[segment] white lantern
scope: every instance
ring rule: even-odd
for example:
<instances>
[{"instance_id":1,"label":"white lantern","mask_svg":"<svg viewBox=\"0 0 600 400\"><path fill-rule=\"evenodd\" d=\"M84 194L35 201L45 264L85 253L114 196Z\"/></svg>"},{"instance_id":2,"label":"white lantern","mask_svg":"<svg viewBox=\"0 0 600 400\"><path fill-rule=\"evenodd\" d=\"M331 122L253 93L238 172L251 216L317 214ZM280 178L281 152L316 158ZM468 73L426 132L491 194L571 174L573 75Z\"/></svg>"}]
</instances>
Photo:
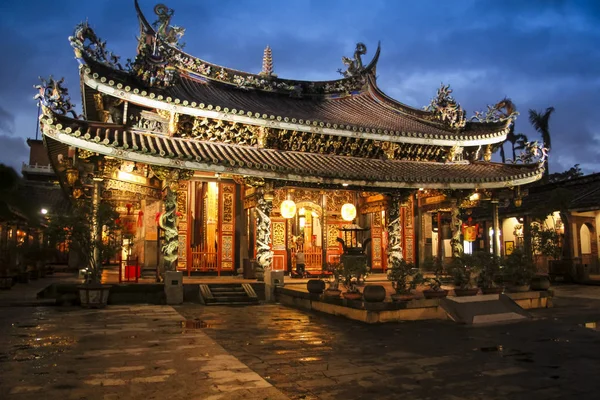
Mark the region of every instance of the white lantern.
<instances>
[{"instance_id":1,"label":"white lantern","mask_svg":"<svg viewBox=\"0 0 600 400\"><path fill-rule=\"evenodd\" d=\"M356 209L354 205L349 203L347 203L342 206L341 211L342 218L346 221L352 221L355 219L356 215Z\"/></svg>"},{"instance_id":2,"label":"white lantern","mask_svg":"<svg viewBox=\"0 0 600 400\"><path fill-rule=\"evenodd\" d=\"M283 218L289 219L294 217L296 213L296 204L291 200L285 200L281 203L280 210L281 214Z\"/></svg>"}]
</instances>

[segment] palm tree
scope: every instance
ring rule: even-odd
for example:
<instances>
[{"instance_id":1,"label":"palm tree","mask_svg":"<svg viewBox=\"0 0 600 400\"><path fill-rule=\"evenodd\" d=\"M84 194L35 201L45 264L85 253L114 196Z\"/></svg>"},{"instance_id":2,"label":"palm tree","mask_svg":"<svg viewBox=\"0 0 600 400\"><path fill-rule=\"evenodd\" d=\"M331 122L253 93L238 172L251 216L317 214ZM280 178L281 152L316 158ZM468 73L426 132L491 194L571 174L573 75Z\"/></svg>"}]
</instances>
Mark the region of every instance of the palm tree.
<instances>
[{"instance_id":1,"label":"palm tree","mask_svg":"<svg viewBox=\"0 0 600 400\"><path fill-rule=\"evenodd\" d=\"M511 142L512 150L512 157L513 163L516 162L517 157L516 154L516 150L524 150L525 146L528 141L527 135L520 133L516 134L511 131L507 137L507 141Z\"/></svg>"},{"instance_id":2,"label":"palm tree","mask_svg":"<svg viewBox=\"0 0 600 400\"><path fill-rule=\"evenodd\" d=\"M549 152L551 149L551 138L549 128L549 122L551 114L555 111L554 107L549 107L543 112L539 112L535 110L529 109L529 120L535 130L541 134L543 145L547 150ZM544 179L547 181L549 175L548 160L546 157L544 168L545 166L545 172Z\"/></svg>"}]
</instances>

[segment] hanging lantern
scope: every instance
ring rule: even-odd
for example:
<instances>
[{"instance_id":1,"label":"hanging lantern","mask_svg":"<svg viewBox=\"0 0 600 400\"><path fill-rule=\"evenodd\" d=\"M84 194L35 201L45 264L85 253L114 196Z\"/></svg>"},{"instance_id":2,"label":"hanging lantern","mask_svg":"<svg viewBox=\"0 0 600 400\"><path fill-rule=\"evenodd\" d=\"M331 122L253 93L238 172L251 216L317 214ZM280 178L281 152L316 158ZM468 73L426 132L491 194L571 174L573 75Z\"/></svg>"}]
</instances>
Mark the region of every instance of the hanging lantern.
<instances>
[{"instance_id":1,"label":"hanging lantern","mask_svg":"<svg viewBox=\"0 0 600 400\"><path fill-rule=\"evenodd\" d=\"M285 200L281 203L280 207L280 211L283 218L289 219L294 217L296 213L296 205L294 201L290 200Z\"/></svg>"},{"instance_id":2,"label":"hanging lantern","mask_svg":"<svg viewBox=\"0 0 600 400\"><path fill-rule=\"evenodd\" d=\"M351 221L355 219L356 215L356 209L354 205L350 203L347 203L342 206L341 211L342 218L346 221Z\"/></svg>"}]
</instances>

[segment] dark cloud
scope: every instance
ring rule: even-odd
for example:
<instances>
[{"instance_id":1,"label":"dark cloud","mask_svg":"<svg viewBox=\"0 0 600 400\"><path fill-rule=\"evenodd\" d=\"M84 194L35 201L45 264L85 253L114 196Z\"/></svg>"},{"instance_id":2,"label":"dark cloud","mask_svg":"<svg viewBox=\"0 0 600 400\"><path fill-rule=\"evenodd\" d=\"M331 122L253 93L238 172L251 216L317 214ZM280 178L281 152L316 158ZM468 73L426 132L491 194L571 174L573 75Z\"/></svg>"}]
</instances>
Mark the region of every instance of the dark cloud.
<instances>
[{"instance_id":1,"label":"dark cloud","mask_svg":"<svg viewBox=\"0 0 600 400\"><path fill-rule=\"evenodd\" d=\"M22 162L27 160L29 152L28 147L23 139L19 137L0 135L0 164L7 165L13 167L16 171L20 171Z\"/></svg>"},{"instance_id":2,"label":"dark cloud","mask_svg":"<svg viewBox=\"0 0 600 400\"><path fill-rule=\"evenodd\" d=\"M594 104L598 104L600 87L600 2L595 0L465 0L450 2L434 0L412 1L358 0L212 0L196 1L170 0L166 4L176 10L172 23L186 27L186 51L215 63L238 69L259 72L263 49L268 44L273 50L275 72L283 77L320 80L338 78L336 70L342 67L341 56L353 54L355 42L368 44L370 60L378 41L382 40L382 53L378 69L378 82L383 90L400 101L419 108L427 104L441 82L450 83L455 90L454 95L470 114L507 96L513 99L522 114L517 121L517 130L525 133L532 139L539 139L527 121L528 109L557 108L550 125L554 143L549 164L552 171L566 170L578 161L586 172L600 171L597 154L600 149L600 133L596 127ZM134 56L138 27L132 0L105 0L98 2L32 0L25 2L4 2L0 6L0 37L9 38L0 42L0 52L8 62L0 63L0 74L5 78L0 88L0 129L4 135L13 127L16 137L34 136L36 105L31 98L38 75L65 76L73 100L79 100L77 66L67 39L76 24L87 19L109 48L126 59ZM151 23L155 18L153 11L155 2L140 0L140 4ZM5 157L21 161L24 152L5 153Z\"/></svg>"}]
</instances>

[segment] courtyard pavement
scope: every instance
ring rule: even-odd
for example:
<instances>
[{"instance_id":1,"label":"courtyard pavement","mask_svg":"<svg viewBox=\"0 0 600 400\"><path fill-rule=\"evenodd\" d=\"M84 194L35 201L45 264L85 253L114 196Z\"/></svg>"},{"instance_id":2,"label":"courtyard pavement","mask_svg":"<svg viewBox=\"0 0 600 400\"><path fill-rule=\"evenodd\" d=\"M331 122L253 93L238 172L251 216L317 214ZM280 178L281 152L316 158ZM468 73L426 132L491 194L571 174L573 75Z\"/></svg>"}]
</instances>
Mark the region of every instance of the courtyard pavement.
<instances>
[{"instance_id":1,"label":"courtyard pavement","mask_svg":"<svg viewBox=\"0 0 600 400\"><path fill-rule=\"evenodd\" d=\"M533 321L478 327L459 326L449 321L426 321L369 325L328 315L291 309L275 304L240 307L210 307L188 304L181 306L111 306L103 310L86 310L76 307L25 306L0 308L0 399L391 399L598 399L600 386L600 332L596 324L600 319L600 287L557 286L554 309L533 310Z\"/></svg>"}]
</instances>

